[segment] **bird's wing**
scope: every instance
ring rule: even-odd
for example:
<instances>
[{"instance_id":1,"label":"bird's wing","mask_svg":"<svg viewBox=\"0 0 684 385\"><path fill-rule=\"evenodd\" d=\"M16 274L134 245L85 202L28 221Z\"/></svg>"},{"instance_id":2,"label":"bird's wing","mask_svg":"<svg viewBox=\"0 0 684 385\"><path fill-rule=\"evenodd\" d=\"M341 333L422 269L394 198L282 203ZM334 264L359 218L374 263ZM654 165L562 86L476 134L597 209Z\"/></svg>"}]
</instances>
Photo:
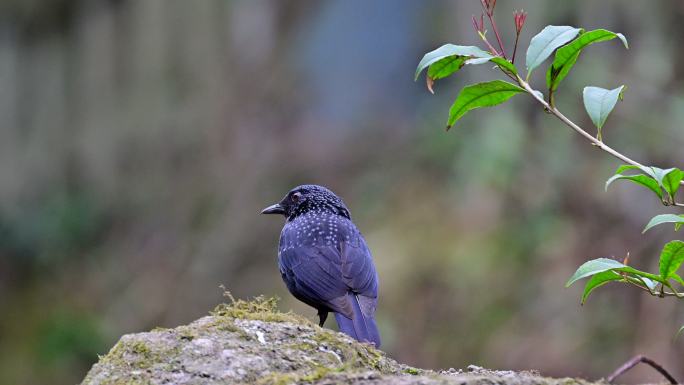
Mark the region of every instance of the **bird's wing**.
<instances>
[{"instance_id":1,"label":"bird's wing","mask_svg":"<svg viewBox=\"0 0 684 385\"><path fill-rule=\"evenodd\" d=\"M363 306L364 310L373 310L377 299L377 276L369 249L360 233L350 220L343 218L335 226L335 242L322 238L304 245L295 241L296 232L286 228L281 236L281 247L279 253L279 261L281 273L291 293L300 300L314 307L327 307L334 311L349 315L353 313L347 297L347 293L352 292L361 296L359 300L369 305ZM325 227L321 224L323 233L330 232L329 227Z\"/></svg>"},{"instance_id":2,"label":"bird's wing","mask_svg":"<svg viewBox=\"0 0 684 385\"><path fill-rule=\"evenodd\" d=\"M341 262L341 270L345 284L355 293L372 298L377 298L378 282L378 277L373 262L371 254L363 238L358 233L358 243L352 242L342 242L340 246Z\"/></svg>"},{"instance_id":3,"label":"bird's wing","mask_svg":"<svg viewBox=\"0 0 684 385\"><path fill-rule=\"evenodd\" d=\"M374 314L375 303L377 302L378 280L377 274L373 263L371 254L362 236L356 229L352 228L355 233L348 238L342 237L343 241L336 245L324 246L318 246L314 250L316 257L312 259L325 274L337 283L341 282L345 288L344 294L351 292L359 295L362 302L367 302L366 299L370 300L364 308ZM335 297L338 301L345 302L344 308L348 306L346 297L339 298Z\"/></svg>"},{"instance_id":4,"label":"bird's wing","mask_svg":"<svg viewBox=\"0 0 684 385\"><path fill-rule=\"evenodd\" d=\"M301 246L280 251L280 261L281 273L291 293L304 302L317 308L324 307L344 313L349 313L352 309L342 303L338 303L337 298L344 297L349 290L342 279L342 274L337 263L329 258L329 253L316 246Z\"/></svg>"},{"instance_id":5,"label":"bird's wing","mask_svg":"<svg viewBox=\"0 0 684 385\"><path fill-rule=\"evenodd\" d=\"M281 265L281 273L290 291L295 297L312 306L318 308L324 306L336 311L350 316L353 311L346 295L350 291L375 300L377 296L377 277L369 254L364 252L363 248L343 246L341 250L331 246L308 246L283 250L280 257Z\"/></svg>"}]
</instances>

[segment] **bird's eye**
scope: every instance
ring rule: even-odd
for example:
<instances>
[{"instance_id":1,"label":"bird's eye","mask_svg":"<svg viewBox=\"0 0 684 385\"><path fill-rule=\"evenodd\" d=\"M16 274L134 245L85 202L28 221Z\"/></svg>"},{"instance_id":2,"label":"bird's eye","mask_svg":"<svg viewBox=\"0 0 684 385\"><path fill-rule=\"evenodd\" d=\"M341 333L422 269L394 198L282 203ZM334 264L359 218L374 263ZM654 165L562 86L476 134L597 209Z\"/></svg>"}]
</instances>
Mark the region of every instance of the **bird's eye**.
<instances>
[{"instance_id":1,"label":"bird's eye","mask_svg":"<svg viewBox=\"0 0 684 385\"><path fill-rule=\"evenodd\" d=\"M300 192L296 192L292 194L291 199L292 201L296 203L300 201L302 197L302 194Z\"/></svg>"}]
</instances>

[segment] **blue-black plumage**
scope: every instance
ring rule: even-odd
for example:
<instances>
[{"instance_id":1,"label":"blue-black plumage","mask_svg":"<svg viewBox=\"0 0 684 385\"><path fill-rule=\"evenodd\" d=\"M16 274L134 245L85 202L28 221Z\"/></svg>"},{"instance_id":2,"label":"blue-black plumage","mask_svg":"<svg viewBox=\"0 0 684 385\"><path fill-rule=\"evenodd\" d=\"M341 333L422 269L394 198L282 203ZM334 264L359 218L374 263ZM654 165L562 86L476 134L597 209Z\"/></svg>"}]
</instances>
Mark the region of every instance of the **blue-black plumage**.
<instances>
[{"instance_id":1,"label":"blue-black plumage","mask_svg":"<svg viewBox=\"0 0 684 385\"><path fill-rule=\"evenodd\" d=\"M341 199L328 189L317 185L302 185L293 189L278 203L263 209L263 214L282 214L287 218L280 237L278 259L280 272L288 289L296 298L317 309L322 327L329 312L333 312L341 331L360 341L373 343L377 347L381 346L375 318L378 296L378 278L370 252L362 235L351 220L350 212Z\"/></svg>"}]
</instances>

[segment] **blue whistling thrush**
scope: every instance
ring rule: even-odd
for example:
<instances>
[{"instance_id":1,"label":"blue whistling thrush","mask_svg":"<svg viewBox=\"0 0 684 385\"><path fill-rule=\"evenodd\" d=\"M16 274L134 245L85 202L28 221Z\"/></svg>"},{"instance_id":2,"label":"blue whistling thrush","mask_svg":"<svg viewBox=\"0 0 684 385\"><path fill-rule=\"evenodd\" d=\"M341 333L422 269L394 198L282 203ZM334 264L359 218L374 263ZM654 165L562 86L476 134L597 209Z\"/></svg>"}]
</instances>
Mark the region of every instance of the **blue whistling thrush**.
<instances>
[{"instance_id":1,"label":"blue whistling thrush","mask_svg":"<svg viewBox=\"0 0 684 385\"><path fill-rule=\"evenodd\" d=\"M280 272L289 291L299 300L317 309L322 327L329 312L333 312L340 330L359 341L370 342L379 348L380 339L374 316L378 297L378 278L370 252L362 235L351 220L350 213L343 201L327 188L316 185L302 185L293 189L278 203L264 209L261 214L281 214L287 218L280 236L278 259Z\"/></svg>"}]
</instances>

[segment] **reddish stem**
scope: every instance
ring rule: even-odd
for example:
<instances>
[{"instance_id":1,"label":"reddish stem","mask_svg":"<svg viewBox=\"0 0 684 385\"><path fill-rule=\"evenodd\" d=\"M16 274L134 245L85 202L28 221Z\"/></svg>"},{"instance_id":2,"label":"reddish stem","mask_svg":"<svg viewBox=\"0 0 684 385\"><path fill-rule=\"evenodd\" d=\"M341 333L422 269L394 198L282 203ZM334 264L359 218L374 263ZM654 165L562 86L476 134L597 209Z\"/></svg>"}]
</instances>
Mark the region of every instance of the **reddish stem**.
<instances>
[{"instance_id":1,"label":"reddish stem","mask_svg":"<svg viewBox=\"0 0 684 385\"><path fill-rule=\"evenodd\" d=\"M488 12L486 12L491 25L494 31L500 48L501 48L501 52L503 57L506 58L506 55L504 47L496 24L493 19L492 15Z\"/></svg>"},{"instance_id":2,"label":"reddish stem","mask_svg":"<svg viewBox=\"0 0 684 385\"><path fill-rule=\"evenodd\" d=\"M517 33L516 32L516 37L514 47L513 56L512 54L512 59L511 63L513 64L515 63L515 59L516 55L518 42L519 36L521 34Z\"/></svg>"},{"instance_id":3,"label":"reddish stem","mask_svg":"<svg viewBox=\"0 0 684 385\"><path fill-rule=\"evenodd\" d=\"M492 46L486 38L485 37L484 41L487 45L491 51L495 56L501 56L501 54L497 51L495 47Z\"/></svg>"}]
</instances>

